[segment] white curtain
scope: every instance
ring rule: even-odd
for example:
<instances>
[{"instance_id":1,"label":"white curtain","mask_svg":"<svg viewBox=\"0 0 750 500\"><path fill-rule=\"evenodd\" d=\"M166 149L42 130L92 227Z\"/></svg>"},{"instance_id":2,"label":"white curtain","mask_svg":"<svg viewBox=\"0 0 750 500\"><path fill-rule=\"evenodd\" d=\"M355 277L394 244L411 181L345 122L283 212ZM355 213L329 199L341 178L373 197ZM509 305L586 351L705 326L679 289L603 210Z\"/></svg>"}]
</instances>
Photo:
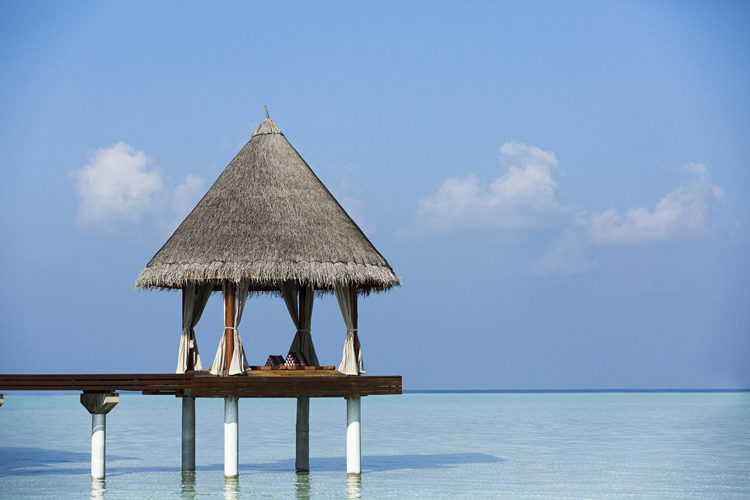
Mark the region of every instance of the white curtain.
<instances>
[{"instance_id":1,"label":"white curtain","mask_svg":"<svg viewBox=\"0 0 750 500\"><path fill-rule=\"evenodd\" d=\"M347 375L357 375L365 373L360 344L357 331L354 327L352 315L352 306L349 287L348 284L337 284L335 287L335 294L345 323L347 328L345 344L344 344L342 361L338 368L338 371Z\"/></svg>"},{"instance_id":2,"label":"white curtain","mask_svg":"<svg viewBox=\"0 0 750 500\"><path fill-rule=\"evenodd\" d=\"M234 346L233 355L227 369L225 355L225 336L223 331L210 373L214 375L220 375L223 371L228 369L228 374L231 375L243 374L249 368L238 330L247 296L249 284L248 280L241 280L236 286L234 319L233 332ZM226 282L223 287L223 297L227 295ZM224 299L224 306L226 309L226 299Z\"/></svg>"},{"instance_id":3,"label":"white curtain","mask_svg":"<svg viewBox=\"0 0 750 500\"><path fill-rule=\"evenodd\" d=\"M196 341L194 328L200 319L211 292L212 288L210 284L204 284L198 285L194 282L188 282L182 289L182 333L181 333L176 373L180 374L186 372L188 367L188 361L192 357L193 370L201 370L202 366Z\"/></svg>"},{"instance_id":4,"label":"white curtain","mask_svg":"<svg viewBox=\"0 0 750 500\"><path fill-rule=\"evenodd\" d=\"M311 316L313 307L314 291L312 286L306 285L304 297L305 295L304 303L299 304L298 299L298 293L301 287L295 281L287 281L282 284L281 289L282 295L291 317L297 330L294 338L289 350L289 352L302 352L310 365L319 366L318 359L314 347L310 331L311 323ZM302 314L302 321L300 321L300 311Z\"/></svg>"}]
</instances>

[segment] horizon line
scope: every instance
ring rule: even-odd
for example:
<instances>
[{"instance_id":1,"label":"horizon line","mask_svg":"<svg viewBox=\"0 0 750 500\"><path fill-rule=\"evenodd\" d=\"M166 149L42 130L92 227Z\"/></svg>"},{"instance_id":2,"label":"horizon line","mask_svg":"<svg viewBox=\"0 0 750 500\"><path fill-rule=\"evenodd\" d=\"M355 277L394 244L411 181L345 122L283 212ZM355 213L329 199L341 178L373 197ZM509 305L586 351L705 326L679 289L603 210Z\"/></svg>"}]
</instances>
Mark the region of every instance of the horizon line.
<instances>
[{"instance_id":1,"label":"horizon line","mask_svg":"<svg viewBox=\"0 0 750 500\"><path fill-rule=\"evenodd\" d=\"M582 389L404 389L402 393L444 394L452 393L501 394L510 394L539 393L543 394L564 393L720 393L743 392L750 392L750 388L712 388L708 389L686 388L656 388L652 389L622 388L587 389Z\"/></svg>"},{"instance_id":2,"label":"horizon line","mask_svg":"<svg viewBox=\"0 0 750 500\"><path fill-rule=\"evenodd\" d=\"M403 389L401 394L564 394L611 393L741 393L750 392L750 388L713 388L707 389L685 388L656 388L652 389L622 388L611 388L597 389L586 388L582 389ZM79 395L81 391L59 390L6 390L0 394L29 395ZM141 391L117 390L118 394L141 395Z\"/></svg>"}]
</instances>

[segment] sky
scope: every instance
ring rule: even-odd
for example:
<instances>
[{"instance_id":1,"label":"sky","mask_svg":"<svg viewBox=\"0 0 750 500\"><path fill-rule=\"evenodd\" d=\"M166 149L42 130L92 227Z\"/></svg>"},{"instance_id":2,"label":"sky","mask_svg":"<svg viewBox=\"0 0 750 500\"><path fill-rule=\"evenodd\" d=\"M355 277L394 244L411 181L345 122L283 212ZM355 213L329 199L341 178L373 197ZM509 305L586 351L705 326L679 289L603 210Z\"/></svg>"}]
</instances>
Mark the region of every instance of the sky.
<instances>
[{"instance_id":1,"label":"sky","mask_svg":"<svg viewBox=\"0 0 750 500\"><path fill-rule=\"evenodd\" d=\"M368 375L402 375L405 389L553 389L750 388L750 60L750 5L746 2L247 2L24 2L0 0L0 250L6 280L0 292L0 371L7 373L169 373L175 370L181 323L180 293L135 290L135 278L264 119L262 106L402 278L402 286L359 302L359 332ZM240 331L250 365L287 351L295 331L281 299L255 296L246 306ZM333 295L315 300L311 331L321 363L339 365L346 330ZM212 297L195 332L205 366L212 360L223 328L220 297Z\"/></svg>"}]
</instances>

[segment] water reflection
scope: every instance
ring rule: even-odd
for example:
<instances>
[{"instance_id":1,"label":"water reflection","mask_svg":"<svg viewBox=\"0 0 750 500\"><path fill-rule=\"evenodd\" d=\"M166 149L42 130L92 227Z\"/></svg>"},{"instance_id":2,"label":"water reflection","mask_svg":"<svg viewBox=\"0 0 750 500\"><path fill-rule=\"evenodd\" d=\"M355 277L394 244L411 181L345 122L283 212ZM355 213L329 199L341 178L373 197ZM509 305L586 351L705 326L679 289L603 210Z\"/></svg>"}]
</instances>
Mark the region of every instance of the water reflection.
<instances>
[{"instance_id":1,"label":"water reflection","mask_svg":"<svg viewBox=\"0 0 750 500\"><path fill-rule=\"evenodd\" d=\"M296 495L297 500L309 500L310 498L311 485L310 480L310 474L306 472L297 472L296 475L295 487Z\"/></svg>"},{"instance_id":2,"label":"water reflection","mask_svg":"<svg viewBox=\"0 0 750 500\"><path fill-rule=\"evenodd\" d=\"M190 500L194 500L196 496L196 476L195 471L182 471L182 478L180 490L180 494L182 499Z\"/></svg>"},{"instance_id":3,"label":"water reflection","mask_svg":"<svg viewBox=\"0 0 750 500\"><path fill-rule=\"evenodd\" d=\"M346 499L358 499L362 498L362 482L360 474L347 474L347 494Z\"/></svg>"},{"instance_id":4,"label":"water reflection","mask_svg":"<svg viewBox=\"0 0 750 500\"><path fill-rule=\"evenodd\" d=\"M105 498L106 487L106 483L104 478L97 479L91 478L91 492L90 496L91 500L100 500Z\"/></svg>"},{"instance_id":5,"label":"water reflection","mask_svg":"<svg viewBox=\"0 0 750 500\"><path fill-rule=\"evenodd\" d=\"M233 478L225 478L225 482L224 493L225 500L239 500L239 482L237 477Z\"/></svg>"}]
</instances>

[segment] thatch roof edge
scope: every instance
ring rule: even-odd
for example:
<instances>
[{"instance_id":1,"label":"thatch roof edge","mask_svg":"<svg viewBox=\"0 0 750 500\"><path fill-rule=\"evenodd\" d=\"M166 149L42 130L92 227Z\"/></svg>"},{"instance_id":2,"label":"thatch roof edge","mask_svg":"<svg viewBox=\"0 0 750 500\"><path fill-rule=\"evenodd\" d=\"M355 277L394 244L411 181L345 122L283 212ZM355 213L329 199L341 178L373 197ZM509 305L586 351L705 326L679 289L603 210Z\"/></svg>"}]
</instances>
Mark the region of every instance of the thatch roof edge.
<instances>
[{"instance_id":1,"label":"thatch roof edge","mask_svg":"<svg viewBox=\"0 0 750 500\"><path fill-rule=\"evenodd\" d=\"M354 283L360 288L368 290L386 290L400 285L400 280L390 267L365 265L353 263L332 263L310 262L287 263L271 262L250 262L229 265L225 262L216 262L210 265L194 264L163 264L145 268L140 274L135 284L138 289L167 288L181 288L187 281L205 282L228 279L237 282L243 279L250 279L254 285L275 285L288 280L292 280L318 288L331 288L338 283Z\"/></svg>"}]
</instances>

